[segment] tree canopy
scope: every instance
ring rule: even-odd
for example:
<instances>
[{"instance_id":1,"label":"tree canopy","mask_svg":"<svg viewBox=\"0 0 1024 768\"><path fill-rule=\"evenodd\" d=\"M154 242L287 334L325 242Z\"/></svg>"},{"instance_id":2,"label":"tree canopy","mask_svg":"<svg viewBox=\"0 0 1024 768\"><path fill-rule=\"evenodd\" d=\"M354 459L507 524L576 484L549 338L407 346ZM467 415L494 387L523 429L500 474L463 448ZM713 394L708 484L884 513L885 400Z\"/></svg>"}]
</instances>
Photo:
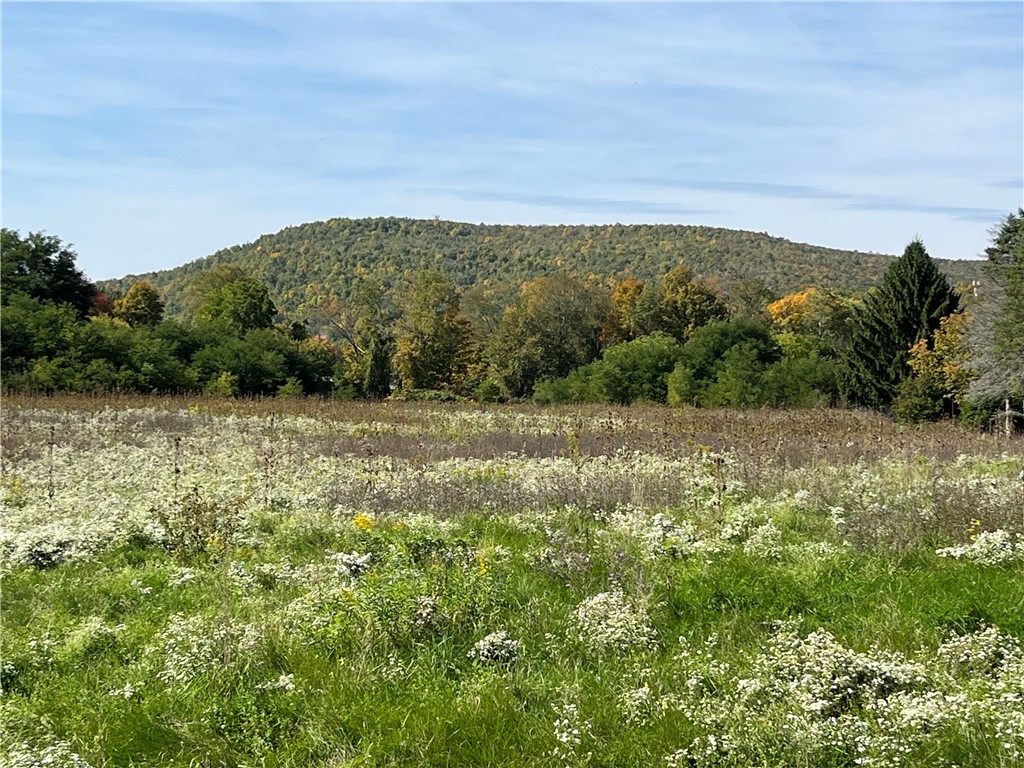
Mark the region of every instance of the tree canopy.
<instances>
[{"instance_id":1,"label":"tree canopy","mask_svg":"<svg viewBox=\"0 0 1024 768\"><path fill-rule=\"evenodd\" d=\"M20 294L44 301L70 305L80 317L85 317L90 311L97 293L96 288L75 265L77 255L70 247L63 244L59 238L39 232L27 234L23 239L17 231L4 228L0 232L0 285L3 289L2 298L5 305L11 296Z\"/></svg>"},{"instance_id":2,"label":"tree canopy","mask_svg":"<svg viewBox=\"0 0 1024 768\"><path fill-rule=\"evenodd\" d=\"M601 351L601 330L611 310L607 293L599 286L568 275L539 278L524 285L518 301L506 310L488 345L486 355L501 385L511 397L529 396L538 380L565 376L572 370L595 359Z\"/></svg>"},{"instance_id":3,"label":"tree canopy","mask_svg":"<svg viewBox=\"0 0 1024 768\"><path fill-rule=\"evenodd\" d=\"M160 323L163 318L164 304L155 288L147 281L140 281L133 284L124 297L113 301L112 314L132 327L149 326L154 326Z\"/></svg>"},{"instance_id":4,"label":"tree canopy","mask_svg":"<svg viewBox=\"0 0 1024 768\"><path fill-rule=\"evenodd\" d=\"M971 309L971 321L968 331L968 343L977 377L970 387L971 396L983 400L994 400L1024 396L1024 208L1009 215L992 233L992 244L986 249L987 263L979 288L979 299Z\"/></svg>"},{"instance_id":5,"label":"tree canopy","mask_svg":"<svg viewBox=\"0 0 1024 768\"><path fill-rule=\"evenodd\" d=\"M793 242L764 233L701 226L660 225L533 226L468 224L458 222L395 218L337 219L292 226L249 243L230 247L172 270L131 276L102 287L113 293L122 293L137 279L149 279L160 291L171 317L183 317L191 304L185 300L197 275L232 265L265 282L279 310L297 316L328 298L349 301L362 281L372 280L400 297L419 273L433 269L448 275L462 290L481 285L500 298L501 309L514 299L521 283L565 272L620 281L631 275L651 286L674 266L684 262L700 281L716 275L722 286L733 286L756 275L775 296L815 286L847 293L875 286L894 256L838 250ZM955 283L979 279L980 264L964 260L939 262Z\"/></svg>"},{"instance_id":6,"label":"tree canopy","mask_svg":"<svg viewBox=\"0 0 1024 768\"><path fill-rule=\"evenodd\" d=\"M252 330L268 328L272 326L277 310L269 295L266 285L252 277L242 277L213 288L206 294L198 310L199 317L204 320L219 320L224 322L239 334Z\"/></svg>"},{"instance_id":7,"label":"tree canopy","mask_svg":"<svg viewBox=\"0 0 1024 768\"><path fill-rule=\"evenodd\" d=\"M803 287L781 298L767 280L751 276L751 262L727 278L695 270L668 234L699 244L699 254L718 253L734 233L704 228L612 227L478 227L431 221L429 234L416 222L391 219L331 224L334 236L351 228L369 235L335 253L329 283L298 286L274 281L286 245L262 238L254 250L281 246L253 271L231 260L190 265L175 293L187 296L187 320L165 319L164 289L146 278L100 295L74 266L74 253L56 238L5 231L1 345L4 387L37 391L207 392L222 395L326 395L363 398L520 399L622 403L645 401L728 407L846 403L889 409L912 421L988 408L992 398L1024 394L1024 210L1018 210L994 230L983 278L965 311L957 315L957 294L917 239L886 268L880 284L863 294L804 275ZM411 238L460 245L455 258L395 246ZM597 252L610 271L583 274L580 269ZM299 247L306 261L319 259L316 242ZM481 253L488 262L482 272L474 261ZM518 280L536 266L543 274ZM278 315L278 300L292 309ZM772 242L757 235L749 243Z\"/></svg>"}]
</instances>

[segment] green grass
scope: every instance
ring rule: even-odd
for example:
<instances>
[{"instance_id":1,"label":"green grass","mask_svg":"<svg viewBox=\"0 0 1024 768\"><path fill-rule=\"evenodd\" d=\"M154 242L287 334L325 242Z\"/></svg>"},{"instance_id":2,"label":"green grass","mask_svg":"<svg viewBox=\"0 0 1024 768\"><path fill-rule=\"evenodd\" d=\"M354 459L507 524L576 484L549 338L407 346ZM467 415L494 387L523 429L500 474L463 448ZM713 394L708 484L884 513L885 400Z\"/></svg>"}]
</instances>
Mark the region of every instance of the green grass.
<instances>
[{"instance_id":1,"label":"green grass","mask_svg":"<svg viewBox=\"0 0 1024 768\"><path fill-rule=\"evenodd\" d=\"M9 538L2 585L3 749L11 766L40 765L47 754L70 766L72 751L91 766L625 766L682 765L846 766L867 755L875 765L1019 765L1024 754L1024 738L997 732L1024 723L1023 705L999 698L1024 679L1024 571L1019 560L990 566L935 554L957 522L908 538L902 523L897 547L877 531L852 546L823 505L782 491L809 476L780 471L776 487L674 505L625 505L586 495L606 479L601 472L578 475L584 506L503 506L437 514L411 500L407 513L365 507L333 509L289 492L286 477L270 478L283 501L247 503L227 541L209 539L193 551L169 551L165 542L127 534L83 555L42 570L12 559L18 542ZM958 665L941 645L953 636L979 637L994 626L999 636L984 641L993 661L975 669ZM472 660L474 645L501 628L523 645L518 660L502 667ZM621 596L621 625L594 628L578 613L583 602L607 591ZM1007 478L1013 466L1004 456L971 464L932 459L950 478L969 471ZM657 537L663 523L691 531L702 544L677 557ZM602 646L598 634L619 631L631 621L647 626L655 640ZM5 511L17 535L32 536L30 503ZM502 506L510 503L507 475L477 471L474 483L493 482ZM341 457L332 470L358 484L366 460ZM335 553L370 555L346 575ZM928 472L906 482L907 493L928 495ZM828 692L829 680L849 674L852 693ZM986 502L999 511L1013 502L985 486ZM848 476L821 470L816 482L843 484ZM30 479L38 463L5 466ZM919 665L920 679L900 678L909 663ZM229 443L236 422L215 422ZM394 483L411 477L396 463ZM698 462L684 483L700 482ZM566 483L580 470L565 461ZM748 471L738 454L730 472ZM314 461L296 450L298 466ZM723 539L725 524L740 532Z\"/></svg>"}]
</instances>

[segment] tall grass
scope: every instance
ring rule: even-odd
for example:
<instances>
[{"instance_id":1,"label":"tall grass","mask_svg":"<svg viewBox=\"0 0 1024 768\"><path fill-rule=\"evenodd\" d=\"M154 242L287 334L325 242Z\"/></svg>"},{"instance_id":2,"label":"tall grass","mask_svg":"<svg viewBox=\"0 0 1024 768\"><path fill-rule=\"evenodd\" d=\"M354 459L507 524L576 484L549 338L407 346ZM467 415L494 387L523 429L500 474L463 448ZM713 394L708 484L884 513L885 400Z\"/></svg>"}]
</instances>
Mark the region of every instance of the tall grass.
<instances>
[{"instance_id":1,"label":"tall grass","mask_svg":"<svg viewBox=\"0 0 1024 768\"><path fill-rule=\"evenodd\" d=\"M1 754L11 766L734 765L1011 766L1024 761L1024 610L1022 444L945 425L910 431L870 413L445 406L134 398L6 399L2 428Z\"/></svg>"}]
</instances>

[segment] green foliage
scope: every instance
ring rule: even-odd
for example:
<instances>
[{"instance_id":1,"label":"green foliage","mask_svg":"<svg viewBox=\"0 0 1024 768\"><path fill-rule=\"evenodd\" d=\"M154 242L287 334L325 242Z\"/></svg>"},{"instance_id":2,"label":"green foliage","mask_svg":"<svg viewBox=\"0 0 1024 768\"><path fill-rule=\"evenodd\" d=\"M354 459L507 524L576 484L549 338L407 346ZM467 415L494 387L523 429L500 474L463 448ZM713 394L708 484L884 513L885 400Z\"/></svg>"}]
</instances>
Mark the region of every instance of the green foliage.
<instances>
[{"instance_id":1,"label":"green foliage","mask_svg":"<svg viewBox=\"0 0 1024 768\"><path fill-rule=\"evenodd\" d=\"M520 283L562 272L621 280L632 275L649 284L683 261L702 277L717 275L728 286L756 274L773 293L784 294L814 285L849 292L874 286L893 257L814 247L759 233L698 226L670 225L555 226L477 225L446 221L376 218L372 219L335 219L290 227L247 244L231 247L170 271L140 275L158 287L175 318L186 311L186 293L193 280L211 270L235 266L266 281L279 308L286 314L301 314L319 305L325 297L350 302L362 282L369 280L389 286L396 296L402 295L418 273L432 269L447 275L463 288L480 286L503 307L514 297ZM942 267L956 283L978 278L980 265L975 261L942 262ZM104 285L112 293L124 293L133 277Z\"/></svg>"},{"instance_id":2,"label":"green foliage","mask_svg":"<svg viewBox=\"0 0 1024 768\"><path fill-rule=\"evenodd\" d=\"M943 318L930 343L923 339L911 347L908 363L912 375L902 382L893 405L894 412L900 420L912 422L933 421L945 414L955 417L965 399L967 390L975 374L971 369L965 335L968 316L962 312L956 312Z\"/></svg>"},{"instance_id":3,"label":"green foliage","mask_svg":"<svg viewBox=\"0 0 1024 768\"><path fill-rule=\"evenodd\" d=\"M506 310L495 332L489 340L485 356L496 379L510 397L525 397L531 394L538 380L565 376L574 369L595 359L599 355L601 331L610 309L607 294L598 286L568 275L540 278L524 285L518 301Z\"/></svg>"},{"instance_id":4,"label":"green foliage","mask_svg":"<svg viewBox=\"0 0 1024 768\"><path fill-rule=\"evenodd\" d=\"M241 499L225 502L211 498L203 493L197 486L193 486L190 490L167 506L158 506L152 511L166 534L164 543L168 550L178 561L186 564L217 557L223 554L231 543L240 519Z\"/></svg>"},{"instance_id":5,"label":"green foliage","mask_svg":"<svg viewBox=\"0 0 1024 768\"><path fill-rule=\"evenodd\" d=\"M944 404L945 390L942 379L936 372L928 371L921 375L905 378L900 385L892 405L893 413L901 422L915 423L939 420L944 414Z\"/></svg>"},{"instance_id":6,"label":"green foliage","mask_svg":"<svg viewBox=\"0 0 1024 768\"><path fill-rule=\"evenodd\" d=\"M348 305L331 298L322 302L313 314L314 324L327 328L341 338L342 351L334 372L334 393L345 398L358 397L378 400L390 395L393 376L392 358L394 351L394 326L397 321L397 313L381 285L373 281L361 282Z\"/></svg>"},{"instance_id":7,"label":"green foliage","mask_svg":"<svg viewBox=\"0 0 1024 768\"><path fill-rule=\"evenodd\" d=\"M238 375L227 371L221 371L219 374L208 379L205 389L206 394L212 395L216 397L236 397L241 394L241 389Z\"/></svg>"},{"instance_id":8,"label":"green foliage","mask_svg":"<svg viewBox=\"0 0 1024 768\"><path fill-rule=\"evenodd\" d=\"M990 264L1002 265L1014 263L1019 263L1024 256L1024 208L1018 208L1018 210L1007 215L1003 222L992 231L992 244L985 249L985 254Z\"/></svg>"},{"instance_id":9,"label":"green foliage","mask_svg":"<svg viewBox=\"0 0 1024 768\"><path fill-rule=\"evenodd\" d=\"M474 398L478 401L484 403L494 403L501 402L503 398L500 384L493 379L487 378L479 384L474 392Z\"/></svg>"},{"instance_id":10,"label":"green foliage","mask_svg":"<svg viewBox=\"0 0 1024 768\"><path fill-rule=\"evenodd\" d=\"M667 401L667 378L681 355L681 346L667 334L656 333L607 349L593 372L593 388L603 402L625 404L641 401L656 403Z\"/></svg>"},{"instance_id":11,"label":"green foliage","mask_svg":"<svg viewBox=\"0 0 1024 768\"><path fill-rule=\"evenodd\" d=\"M691 339L683 346L681 358L668 380L668 403L673 404L728 405L754 405L765 395L759 394L761 374L767 365L781 359L781 350L771 336L767 324L762 321L740 318L735 320L714 322L696 331Z\"/></svg>"},{"instance_id":12,"label":"green foliage","mask_svg":"<svg viewBox=\"0 0 1024 768\"><path fill-rule=\"evenodd\" d=\"M1024 244L1014 263L1005 268L1004 281L1006 298L1002 306L1002 312L994 328L994 355L1006 372L1008 381L1016 394L1024 393ZM1017 371L1016 377L1011 373Z\"/></svg>"},{"instance_id":13,"label":"green foliage","mask_svg":"<svg viewBox=\"0 0 1024 768\"><path fill-rule=\"evenodd\" d=\"M190 315L194 318L200 317L204 306L208 303L210 294L234 282L252 279L252 275L240 266L236 264L216 264L206 269L200 270L189 270L185 278L182 300Z\"/></svg>"},{"instance_id":14,"label":"green foliage","mask_svg":"<svg viewBox=\"0 0 1024 768\"><path fill-rule=\"evenodd\" d=\"M17 231L3 228L0 232L0 284L3 290L0 296L4 305L15 295L25 295L41 301L71 305L80 318L86 316L92 308L97 289L75 266L76 253L62 244L59 238L41 233L31 233L23 239Z\"/></svg>"},{"instance_id":15,"label":"green foliage","mask_svg":"<svg viewBox=\"0 0 1024 768\"><path fill-rule=\"evenodd\" d=\"M266 286L260 281L250 278L243 278L227 283L208 292L198 311L200 319L210 321L222 321L236 333L240 335L252 330L270 328L277 313Z\"/></svg>"},{"instance_id":16,"label":"green foliage","mask_svg":"<svg viewBox=\"0 0 1024 768\"><path fill-rule=\"evenodd\" d=\"M763 385L769 405L798 407L836 404L839 393L839 369L836 360L815 350L804 353L791 352L784 349L782 359L766 368L763 374Z\"/></svg>"},{"instance_id":17,"label":"green foliage","mask_svg":"<svg viewBox=\"0 0 1024 768\"><path fill-rule=\"evenodd\" d=\"M431 270L417 277L400 323L395 344L393 364L403 390L449 388L460 389L465 379L470 361L471 328L467 319L460 314L460 296L456 285L450 278L439 272Z\"/></svg>"},{"instance_id":18,"label":"green foliage","mask_svg":"<svg viewBox=\"0 0 1024 768\"><path fill-rule=\"evenodd\" d=\"M664 275L658 283L656 291L644 291L638 299L636 312L638 316L636 323L645 335L659 330L681 342L687 341L697 329L713 321L725 319L729 314L726 305L702 282L695 279L692 270L684 264L679 264Z\"/></svg>"},{"instance_id":19,"label":"green foliage","mask_svg":"<svg viewBox=\"0 0 1024 768\"><path fill-rule=\"evenodd\" d=\"M730 315L734 317L745 317L759 319L768 319L767 308L777 297L762 277L746 277L733 284L727 292L726 304Z\"/></svg>"},{"instance_id":20,"label":"green foliage","mask_svg":"<svg viewBox=\"0 0 1024 768\"><path fill-rule=\"evenodd\" d=\"M332 374L336 357L333 347L320 338L297 342L269 328L250 332L240 339L228 328L213 323L192 328L170 321L132 328L109 316L97 316L81 322L70 305L59 306L21 295L2 307L4 388L34 392L122 392L177 393L206 390L226 395L277 394L278 388L292 378L306 394L329 394L333 387Z\"/></svg>"},{"instance_id":21,"label":"green foliage","mask_svg":"<svg viewBox=\"0 0 1024 768\"><path fill-rule=\"evenodd\" d=\"M173 342L160 335L155 329L142 328L131 335L128 363L136 373L136 379L131 388L136 391L162 393L180 393L199 390L198 380L194 371L179 354Z\"/></svg>"},{"instance_id":22,"label":"green foliage","mask_svg":"<svg viewBox=\"0 0 1024 768\"><path fill-rule=\"evenodd\" d=\"M681 351L679 362L668 378L668 403L676 405L720 406L748 408L768 405L785 406L805 406L830 403L834 398L836 387L836 364L815 349L794 348L785 353L762 319L737 318L733 320L712 323L697 331Z\"/></svg>"},{"instance_id":23,"label":"green foliage","mask_svg":"<svg viewBox=\"0 0 1024 768\"><path fill-rule=\"evenodd\" d=\"M312 394L325 394L329 389L331 361L321 356L316 357L303 353L301 343L294 342L271 329L250 330L244 337L225 336L217 343L205 346L194 355L192 363L201 380L213 380L224 372L232 374L237 382L239 393L243 395L274 395L290 379L300 382L305 392Z\"/></svg>"},{"instance_id":24,"label":"green foliage","mask_svg":"<svg viewBox=\"0 0 1024 768\"><path fill-rule=\"evenodd\" d=\"M397 386L404 398L473 396L486 401L534 396L540 402L671 402L752 407L770 404L803 405L836 401L837 373L833 358L847 347L848 315L856 302L827 289L808 289L766 306L772 290L764 279L700 277L684 262L670 240L661 240L655 250L674 255L670 271L648 285L620 270L582 279L577 272L555 272L522 284L514 297L514 283L486 280L463 288L470 264L463 253L453 261L439 257L425 269L380 272L360 261L344 292L320 291L317 285L305 286L302 314L273 326L276 310L267 285L230 259L188 269L188 303L201 322L194 326L161 321L161 298L149 281L137 280L111 312L86 324L22 293L4 299L2 359L6 388L46 392L73 391L215 392L226 395L264 396L310 394L373 399L388 398ZM925 273L912 265L922 261L945 284L917 242L892 267L876 297L887 296L885 329L901 332L918 320L913 313L933 298L906 287ZM406 221L392 227L385 221L372 239L385 255L393 239L411 236L473 238L475 228L432 223L429 233ZM564 246L581 234L580 259L600 248L592 228L484 228L487 254L501 232L524 238L555 230ZM622 246L632 236L647 238L660 228L606 228L600 233L638 264L645 264L649 251ZM1017 350L1014 301L1007 300L1006 322L990 324L993 350ZM725 241L698 228L674 229L715 250ZM879 310L874 305L857 313L859 331ZM846 383L850 388L856 366L846 360ZM292 287L280 294L285 301L294 301L299 292ZM739 325L723 324L731 306ZM774 338L763 323L767 315L778 333ZM852 346L860 351L870 347L861 340ZM345 246L359 252L364 242ZM275 265L283 252L270 252Z\"/></svg>"},{"instance_id":25,"label":"green foliage","mask_svg":"<svg viewBox=\"0 0 1024 768\"><path fill-rule=\"evenodd\" d=\"M68 304L58 305L22 294L9 296L0 308L0 350L2 354L0 362L5 378L26 370L34 360L41 358L53 358L66 354L74 342L79 324L79 318L74 308Z\"/></svg>"},{"instance_id":26,"label":"green foliage","mask_svg":"<svg viewBox=\"0 0 1024 768\"><path fill-rule=\"evenodd\" d=\"M660 331L607 348L601 359L574 371L562 380L547 381L538 386L534 399L540 402L593 402L627 404L638 402L665 403L667 398L667 379L680 357L682 348L676 340Z\"/></svg>"},{"instance_id":27,"label":"green foliage","mask_svg":"<svg viewBox=\"0 0 1024 768\"><path fill-rule=\"evenodd\" d=\"M284 399L299 397L305 393L302 385L296 377L290 376L278 389L277 396Z\"/></svg>"},{"instance_id":28,"label":"green foliage","mask_svg":"<svg viewBox=\"0 0 1024 768\"><path fill-rule=\"evenodd\" d=\"M392 363L391 365L393 343L389 337L375 337L371 339L367 357L367 364L364 378L362 382L362 393L371 400L380 400L390 395L392 378Z\"/></svg>"},{"instance_id":29,"label":"green foliage","mask_svg":"<svg viewBox=\"0 0 1024 768\"><path fill-rule=\"evenodd\" d=\"M943 317L955 311L959 303L949 284L920 242L916 240L907 246L903 256L889 267L879 288L867 296L864 306L856 313L849 343L844 353L843 394L850 402L875 407L885 407L891 403L901 382L910 374L907 362L911 346L924 339L930 339Z\"/></svg>"},{"instance_id":30,"label":"green foliage","mask_svg":"<svg viewBox=\"0 0 1024 768\"><path fill-rule=\"evenodd\" d=\"M132 285L125 296L113 302L113 315L133 328L158 325L163 320L164 305L155 288L148 281L139 281Z\"/></svg>"},{"instance_id":31,"label":"green foliage","mask_svg":"<svg viewBox=\"0 0 1024 768\"><path fill-rule=\"evenodd\" d=\"M810 288L803 291L783 297L768 305L766 310L775 332L782 334L789 334L803 346L816 349L823 354L837 354L843 350L848 340L851 317L863 303L860 299L844 296L831 289Z\"/></svg>"}]
</instances>

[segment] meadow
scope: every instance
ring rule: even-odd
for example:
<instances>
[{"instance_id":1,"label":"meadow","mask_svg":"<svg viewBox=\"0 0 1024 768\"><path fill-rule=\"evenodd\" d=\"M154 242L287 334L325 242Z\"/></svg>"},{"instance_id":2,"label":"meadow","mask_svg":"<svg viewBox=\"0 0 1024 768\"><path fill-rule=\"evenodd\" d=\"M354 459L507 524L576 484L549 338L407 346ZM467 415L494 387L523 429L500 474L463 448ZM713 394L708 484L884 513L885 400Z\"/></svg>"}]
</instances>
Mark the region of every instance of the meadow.
<instances>
[{"instance_id":1,"label":"meadow","mask_svg":"<svg viewBox=\"0 0 1024 768\"><path fill-rule=\"evenodd\" d=\"M310 400L235 401L207 398L9 398L3 400L0 535L0 765L29 766L617 766L1024 766L1024 441L939 424L907 429L871 412L379 404Z\"/></svg>"}]
</instances>

